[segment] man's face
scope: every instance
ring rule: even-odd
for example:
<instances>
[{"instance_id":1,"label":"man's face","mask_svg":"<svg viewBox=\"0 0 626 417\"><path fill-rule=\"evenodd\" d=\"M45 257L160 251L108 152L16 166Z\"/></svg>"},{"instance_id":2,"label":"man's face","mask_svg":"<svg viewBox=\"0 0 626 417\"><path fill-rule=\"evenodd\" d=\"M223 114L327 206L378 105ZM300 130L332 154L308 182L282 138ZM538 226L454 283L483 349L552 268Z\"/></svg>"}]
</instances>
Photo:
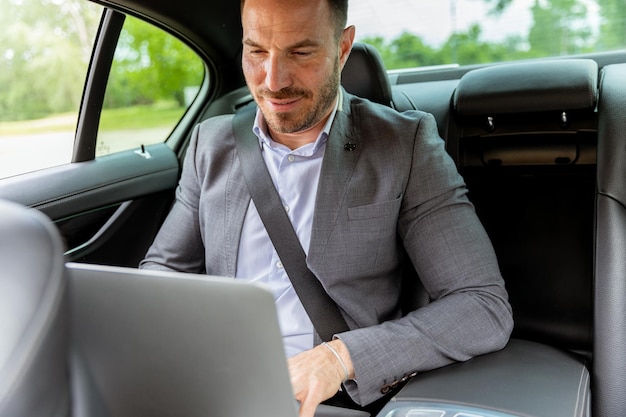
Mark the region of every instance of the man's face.
<instances>
[{"instance_id":1,"label":"man's face","mask_svg":"<svg viewBox=\"0 0 626 417\"><path fill-rule=\"evenodd\" d=\"M246 0L242 14L243 36L243 53L242 64L246 81L271 130L280 133L298 133L306 131L320 124L332 110L337 96L341 69L347 58L352 42L353 33L343 34L340 43L336 39L336 29L327 0Z\"/></svg>"}]
</instances>

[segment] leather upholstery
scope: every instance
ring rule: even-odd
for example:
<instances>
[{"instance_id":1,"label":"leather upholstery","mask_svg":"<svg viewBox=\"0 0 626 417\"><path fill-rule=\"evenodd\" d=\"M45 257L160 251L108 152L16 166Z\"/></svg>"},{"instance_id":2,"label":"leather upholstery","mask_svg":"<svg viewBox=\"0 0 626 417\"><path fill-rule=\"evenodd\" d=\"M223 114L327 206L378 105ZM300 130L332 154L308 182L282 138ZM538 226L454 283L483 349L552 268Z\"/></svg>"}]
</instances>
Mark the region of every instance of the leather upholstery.
<instances>
[{"instance_id":1,"label":"leather upholstery","mask_svg":"<svg viewBox=\"0 0 626 417\"><path fill-rule=\"evenodd\" d=\"M514 337L550 344L561 348L590 354L592 350L593 290L593 230L595 195L595 108L597 100L597 65L593 60L575 59L501 64L471 71L463 76L454 94L454 126L448 139L448 149L458 153L457 161L468 186L470 199L474 203L494 245L509 294L515 321ZM567 124L561 124L563 112L567 117Z\"/></svg>"},{"instance_id":2,"label":"leather upholstery","mask_svg":"<svg viewBox=\"0 0 626 417\"><path fill-rule=\"evenodd\" d=\"M66 370L66 360L68 337L68 321L66 315L65 290L66 286L62 240L58 232L50 220L38 211L0 200L0 417L35 417L68 415L69 404L68 381Z\"/></svg>"},{"instance_id":3,"label":"leather upholstery","mask_svg":"<svg viewBox=\"0 0 626 417\"><path fill-rule=\"evenodd\" d=\"M391 85L383 62L377 50L371 45L355 42L353 46L351 53L343 69L341 81L343 87L350 93L377 103L392 106L392 98Z\"/></svg>"},{"instance_id":4,"label":"leather upholstery","mask_svg":"<svg viewBox=\"0 0 626 417\"><path fill-rule=\"evenodd\" d=\"M462 77L453 97L454 109L459 115L468 116L548 111L591 109L595 108L597 97L598 67L595 61L588 59L567 59L550 61L515 63L482 68L469 72Z\"/></svg>"},{"instance_id":5,"label":"leather upholstery","mask_svg":"<svg viewBox=\"0 0 626 417\"><path fill-rule=\"evenodd\" d=\"M445 416L478 416L482 414L511 416L588 417L590 408L589 373L585 365L576 358L550 346L522 340L512 340L503 350L416 376L385 408L380 415L406 416L410 414L396 413L391 411L404 408L415 409L419 407L438 410L449 408L466 411L458 414L449 412ZM475 412L468 412L467 408L474 408ZM434 413L416 415L442 415ZM497 409L499 413L492 412Z\"/></svg>"},{"instance_id":6,"label":"leather upholstery","mask_svg":"<svg viewBox=\"0 0 626 417\"><path fill-rule=\"evenodd\" d=\"M594 351L593 383L594 394L594 416L602 417L626 415L626 397L623 392L626 382L626 265L624 254L626 250L626 190L623 185L626 172L626 64L606 66L603 71L598 109L599 115L598 127L597 186L596 215Z\"/></svg>"}]
</instances>

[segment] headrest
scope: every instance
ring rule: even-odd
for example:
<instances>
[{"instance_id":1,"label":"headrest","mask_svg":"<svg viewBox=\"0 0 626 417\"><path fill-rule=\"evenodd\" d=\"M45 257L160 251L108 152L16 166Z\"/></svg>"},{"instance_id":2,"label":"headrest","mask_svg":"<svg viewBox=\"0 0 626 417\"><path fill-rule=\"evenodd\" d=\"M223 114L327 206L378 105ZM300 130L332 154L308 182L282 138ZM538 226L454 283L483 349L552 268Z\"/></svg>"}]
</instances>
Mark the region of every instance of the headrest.
<instances>
[{"instance_id":1,"label":"headrest","mask_svg":"<svg viewBox=\"0 0 626 417\"><path fill-rule=\"evenodd\" d=\"M473 70L465 74L461 79L454 94L454 109L459 115L466 116L532 112L594 109L597 101L598 67L595 61L588 59L564 59L560 60L540 61L505 64Z\"/></svg>"},{"instance_id":2,"label":"headrest","mask_svg":"<svg viewBox=\"0 0 626 417\"><path fill-rule=\"evenodd\" d=\"M342 71L341 82L346 91L357 96L368 99L373 102L391 106L392 98L391 87L386 70L381 57L376 49L371 45L360 43L354 43L352 49L351 53Z\"/></svg>"}]
</instances>

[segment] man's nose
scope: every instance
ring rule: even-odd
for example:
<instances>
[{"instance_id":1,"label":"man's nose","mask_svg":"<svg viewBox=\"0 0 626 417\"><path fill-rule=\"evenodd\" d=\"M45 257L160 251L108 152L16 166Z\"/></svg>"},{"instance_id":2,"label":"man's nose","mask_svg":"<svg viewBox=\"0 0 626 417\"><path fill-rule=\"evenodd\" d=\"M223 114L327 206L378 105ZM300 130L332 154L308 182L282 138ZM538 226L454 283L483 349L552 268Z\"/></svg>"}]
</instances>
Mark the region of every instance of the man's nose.
<instances>
[{"instance_id":1,"label":"man's nose","mask_svg":"<svg viewBox=\"0 0 626 417\"><path fill-rule=\"evenodd\" d=\"M279 56L272 56L266 61L265 76L265 83L267 88L272 91L279 91L282 89L291 85L292 81L290 68L287 60Z\"/></svg>"}]
</instances>

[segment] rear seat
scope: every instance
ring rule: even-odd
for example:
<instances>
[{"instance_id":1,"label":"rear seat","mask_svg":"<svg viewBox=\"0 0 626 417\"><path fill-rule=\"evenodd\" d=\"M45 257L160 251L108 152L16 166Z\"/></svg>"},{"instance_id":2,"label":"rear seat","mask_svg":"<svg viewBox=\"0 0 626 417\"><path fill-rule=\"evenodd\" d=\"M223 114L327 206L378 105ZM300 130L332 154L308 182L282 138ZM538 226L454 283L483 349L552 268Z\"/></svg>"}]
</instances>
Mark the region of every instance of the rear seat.
<instances>
[{"instance_id":1,"label":"rear seat","mask_svg":"<svg viewBox=\"0 0 626 417\"><path fill-rule=\"evenodd\" d=\"M420 401L440 397L451 405L469 397L473 403L515 412L533 408L559 410L555 415L589 415L589 391L587 367L594 351L593 321L594 317L594 232L598 130L596 106L598 98L598 66L594 60L568 59L507 64L476 69L467 73L459 80L446 80L412 84L392 85L392 106L398 110L418 109L433 113L437 119L440 133L468 186L470 197L495 247L513 308L515 322L514 339L502 352L455 366L418 376L387 406L389 413L398 407L419 405ZM503 395L484 396L481 387L496 386ZM453 384L466 373L477 385ZM608 313L614 316L626 310L625 302ZM551 375L557 362L569 372ZM625 325L624 330L616 339L626 343ZM549 398L536 390L553 390ZM435 385L436 396L424 395ZM606 416L619 414L602 412L594 415ZM626 382L625 372L619 386ZM603 410L596 402L595 410Z\"/></svg>"},{"instance_id":2,"label":"rear seat","mask_svg":"<svg viewBox=\"0 0 626 417\"><path fill-rule=\"evenodd\" d=\"M598 109L598 171L596 211L595 274L595 308L593 381L594 387L594 416L626 416L626 396L623 391L626 384L626 255L626 189L624 180L626 172L626 64L604 66L602 73Z\"/></svg>"},{"instance_id":3,"label":"rear seat","mask_svg":"<svg viewBox=\"0 0 626 417\"><path fill-rule=\"evenodd\" d=\"M594 211L596 172L598 66L593 60L575 59L506 64L472 70L460 79L389 87L382 62L373 48L357 44L343 73L343 85L349 91L386 104L391 90L392 106L400 111L415 108L433 113L438 121L440 133L447 143L447 148L467 182L471 199L494 244L513 307L515 326L513 337L547 344L579 353L589 358L593 349L593 273Z\"/></svg>"},{"instance_id":4,"label":"rear seat","mask_svg":"<svg viewBox=\"0 0 626 417\"><path fill-rule=\"evenodd\" d=\"M501 401L509 401L514 413L532 404L537 408L547 404L561 410L557 415L588 415L589 393L586 367L598 348L598 335L593 335L594 237L598 128L597 100L598 68L593 60L534 61L480 68L446 80L397 84L388 77L379 55L369 46L356 44L342 74L342 84L347 91L399 110L419 109L432 113L437 120L440 135L446 140L447 148L467 182L471 199L494 244L513 307L515 323L514 340L501 352L441 370L420 375L396 397L396 406L416 401L415 395L434 384L447 403L453 403L465 394L475 402L489 385L497 392L510 393L481 399L492 409ZM606 335L613 326L607 324L604 339L620 347L603 350L603 372L611 366L610 360L621 362L607 373L619 384L611 386L611 379L596 375L594 398L613 395L612 401L594 401L594 416L626 415L626 401L618 391L626 382L626 367L618 356L626 345L626 324L612 339ZM614 268L611 286L602 289L608 299L613 289L625 288L604 311L604 317L624 321L626 285L620 281L619 260L613 259L608 268ZM217 102L205 116L234 111L252 101L248 91L241 89ZM477 383L454 385L458 388L442 389L466 369ZM625 403L620 413L606 412L608 403ZM419 296L405 301L412 308L428 302ZM558 373L550 365L558 362L570 373ZM577 414L567 414L565 403L576 407ZM624 206L609 203L618 213ZM569 377L573 372L580 376L580 382ZM626 248L626 236L620 236L622 247ZM411 287L405 294L416 294ZM594 375L598 372L594 356ZM620 181L614 174L611 181ZM403 81L413 77L402 76Z\"/></svg>"},{"instance_id":5,"label":"rear seat","mask_svg":"<svg viewBox=\"0 0 626 417\"><path fill-rule=\"evenodd\" d=\"M449 131L448 150L455 159L470 191L470 197L494 244L513 307L515 326L513 337L541 342L588 355L592 352L594 207L596 176L597 116L595 109L597 101L598 67L593 60L574 59L507 64L479 69L468 73L460 80L453 97L453 116L456 128Z\"/></svg>"}]
</instances>

